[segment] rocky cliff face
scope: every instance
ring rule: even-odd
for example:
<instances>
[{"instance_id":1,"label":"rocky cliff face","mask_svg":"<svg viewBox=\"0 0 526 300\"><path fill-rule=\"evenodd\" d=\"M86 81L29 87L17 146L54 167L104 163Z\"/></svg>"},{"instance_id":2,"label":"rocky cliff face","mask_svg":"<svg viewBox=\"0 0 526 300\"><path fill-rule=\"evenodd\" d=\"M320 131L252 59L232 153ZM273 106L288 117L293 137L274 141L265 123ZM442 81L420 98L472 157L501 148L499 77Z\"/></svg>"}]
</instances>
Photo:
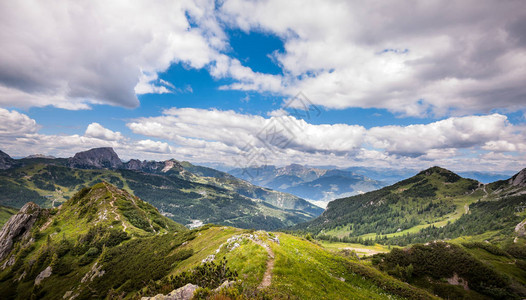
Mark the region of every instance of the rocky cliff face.
<instances>
[{"instance_id":1,"label":"rocky cliff face","mask_svg":"<svg viewBox=\"0 0 526 300\"><path fill-rule=\"evenodd\" d=\"M509 179L509 183L513 186L526 187L526 169L524 169L522 170L511 178Z\"/></svg>"},{"instance_id":2,"label":"rocky cliff face","mask_svg":"<svg viewBox=\"0 0 526 300\"><path fill-rule=\"evenodd\" d=\"M156 173L160 172L164 173L172 170L176 171L180 173L184 171L183 166L178 161L173 159L165 161L160 162L154 161L142 161L135 159L133 159L123 165L125 169L147 172L150 173Z\"/></svg>"},{"instance_id":3,"label":"rocky cliff face","mask_svg":"<svg viewBox=\"0 0 526 300\"><path fill-rule=\"evenodd\" d=\"M117 169L123 167L123 163L113 149L109 147L104 147L102 148L97 148L91 149L87 151L77 153L74 157L68 160L68 164L70 167L77 168L89 169L98 168Z\"/></svg>"},{"instance_id":4,"label":"rocky cliff face","mask_svg":"<svg viewBox=\"0 0 526 300\"><path fill-rule=\"evenodd\" d=\"M10 218L6 224L5 224L0 232L0 261L7 257L12 249L14 242L21 238L25 238L29 236L30 230L42 211L42 210L37 204L30 202L25 204L18 213Z\"/></svg>"},{"instance_id":5,"label":"rocky cliff face","mask_svg":"<svg viewBox=\"0 0 526 300\"><path fill-rule=\"evenodd\" d=\"M15 160L13 159L7 154L2 151L0 151L0 169L7 169L11 168L15 163Z\"/></svg>"}]
</instances>

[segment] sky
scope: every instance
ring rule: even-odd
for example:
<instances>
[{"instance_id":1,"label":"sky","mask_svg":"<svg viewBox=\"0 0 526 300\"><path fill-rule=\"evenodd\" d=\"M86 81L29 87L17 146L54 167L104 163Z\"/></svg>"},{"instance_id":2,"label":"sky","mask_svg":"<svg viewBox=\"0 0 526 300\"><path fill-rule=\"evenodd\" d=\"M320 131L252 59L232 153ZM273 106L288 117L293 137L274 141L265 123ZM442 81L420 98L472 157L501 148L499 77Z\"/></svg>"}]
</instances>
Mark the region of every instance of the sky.
<instances>
[{"instance_id":1,"label":"sky","mask_svg":"<svg viewBox=\"0 0 526 300\"><path fill-rule=\"evenodd\" d=\"M211 165L242 167L270 164L281 166L296 163L314 166L420 168L437 165L459 171L518 171L526 166L526 1L294 1L187 0L177 1L29 1L0 1L0 149L13 157L37 154L70 157L77 152L96 147L113 147L122 159L162 160L172 158Z\"/></svg>"}]
</instances>

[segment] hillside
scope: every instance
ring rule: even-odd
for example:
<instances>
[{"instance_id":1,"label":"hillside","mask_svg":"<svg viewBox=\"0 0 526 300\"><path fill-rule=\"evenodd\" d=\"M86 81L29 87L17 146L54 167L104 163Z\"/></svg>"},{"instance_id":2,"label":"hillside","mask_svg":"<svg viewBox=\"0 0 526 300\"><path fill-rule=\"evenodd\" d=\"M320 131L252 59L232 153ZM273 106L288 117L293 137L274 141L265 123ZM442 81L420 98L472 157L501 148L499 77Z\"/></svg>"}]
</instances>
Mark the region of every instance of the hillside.
<instances>
[{"instance_id":1,"label":"hillside","mask_svg":"<svg viewBox=\"0 0 526 300\"><path fill-rule=\"evenodd\" d=\"M521 236L525 233L523 221L526 217L524 210L526 206L525 169L509 179L484 185L470 179L465 179L445 169L433 167L398 183L380 190L352 197L339 199L330 203L327 210L318 218L309 222L297 225L293 229L302 232L309 232L322 239L341 239L345 241L370 244L376 242L381 244L402 245L469 236L484 236L483 239L498 242L513 240L517 236Z\"/></svg>"},{"instance_id":2,"label":"hillside","mask_svg":"<svg viewBox=\"0 0 526 300\"><path fill-rule=\"evenodd\" d=\"M381 187L382 183L371 179L365 176L349 171L333 169L325 169L308 167L296 164L291 165L279 168L274 166L265 166L234 169L228 172L237 177L248 181L254 184L295 195L309 200L314 203L323 207L330 201L338 198L357 194L374 190Z\"/></svg>"},{"instance_id":3,"label":"hillside","mask_svg":"<svg viewBox=\"0 0 526 300\"><path fill-rule=\"evenodd\" d=\"M162 162L132 160L122 164L120 169L111 168L119 160L117 154L110 149L102 148L92 150L76 155L74 159L53 159L41 158L21 159L16 167L0 171L0 186L3 192L0 196L0 204L19 208L29 201L45 207L57 206L71 197L75 191L102 181L107 181L151 203L165 215L180 223L187 224L214 223L246 228L265 229L270 230L293 225L313 218L321 213L322 209L315 206L300 198L287 194L258 187L218 171L216 177L201 176L188 171L175 159ZM86 168L71 168L72 163ZM192 166L196 170L202 167ZM106 168L97 168L102 166L109 166Z\"/></svg>"},{"instance_id":4,"label":"hillside","mask_svg":"<svg viewBox=\"0 0 526 300\"><path fill-rule=\"evenodd\" d=\"M434 225L402 236L394 237L383 243L403 245L439 239L452 239L469 236L474 236L486 241L490 241L499 244L505 244L512 241L517 242L517 238L524 236L526 232L525 225L526 214L525 210L526 206L526 168L509 179L495 182L483 186L482 189L484 193L476 202L469 205L467 212L454 222L439 226Z\"/></svg>"},{"instance_id":5,"label":"hillside","mask_svg":"<svg viewBox=\"0 0 526 300\"><path fill-rule=\"evenodd\" d=\"M371 235L383 235L421 228L435 224L443 224L457 219L464 213L467 206L482 196L483 192L477 181L463 178L447 170L438 167L434 167L419 173L415 176L379 190L330 202L325 212L316 219L307 223L298 225L296 229L305 230L317 234L357 237Z\"/></svg>"},{"instance_id":6,"label":"hillside","mask_svg":"<svg viewBox=\"0 0 526 300\"><path fill-rule=\"evenodd\" d=\"M440 296L445 299L523 299L526 294L526 272L524 268L526 262L523 257L515 257L502 249L488 243L472 243L454 244L442 242L432 242L424 245L420 244L404 249L395 248L389 253L375 255L372 259L372 263L381 270L413 285L422 287L432 293Z\"/></svg>"},{"instance_id":7,"label":"hillside","mask_svg":"<svg viewBox=\"0 0 526 300\"><path fill-rule=\"evenodd\" d=\"M191 284L198 286L196 293L203 298L217 294L223 297L268 298L330 299L341 298L368 299L398 299L403 297L417 299L432 299L433 295L384 274L350 256L344 256L330 252L306 240L281 233L275 234L262 231L251 231L227 227L208 226L190 231L162 216L149 204L107 183L100 183L78 193L58 208L44 209L30 202L4 226L0 235L0 263L4 266L0 271L0 293L4 299L47 299L136 298L166 294L181 287L192 288Z\"/></svg>"}]
</instances>

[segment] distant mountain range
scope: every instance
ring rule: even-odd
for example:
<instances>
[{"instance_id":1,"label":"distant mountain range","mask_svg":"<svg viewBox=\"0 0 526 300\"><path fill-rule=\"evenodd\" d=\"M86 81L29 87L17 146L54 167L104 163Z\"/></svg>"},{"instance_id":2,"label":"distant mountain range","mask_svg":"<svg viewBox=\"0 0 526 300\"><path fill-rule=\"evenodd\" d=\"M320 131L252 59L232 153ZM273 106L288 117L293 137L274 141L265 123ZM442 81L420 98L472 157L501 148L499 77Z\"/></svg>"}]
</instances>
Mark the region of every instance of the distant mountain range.
<instances>
[{"instance_id":1,"label":"distant mountain range","mask_svg":"<svg viewBox=\"0 0 526 300\"><path fill-rule=\"evenodd\" d=\"M254 184L295 195L308 200L320 206L325 207L328 202L338 198L362 193L374 190L383 186L381 182L369 178L351 171L332 169L332 170L308 167L297 164L293 164L283 167L267 166L244 168L237 168L228 172L232 175L248 181Z\"/></svg>"},{"instance_id":2,"label":"distant mountain range","mask_svg":"<svg viewBox=\"0 0 526 300\"><path fill-rule=\"evenodd\" d=\"M393 184L413 176L421 170L402 168L403 169L387 168L361 167L350 167L343 170L352 172L356 174L362 175L382 183L385 186ZM456 172L459 176L476 180L482 183L488 183L506 179L513 175L515 172L511 171L503 172L485 172L466 171L462 172Z\"/></svg>"},{"instance_id":3,"label":"distant mountain range","mask_svg":"<svg viewBox=\"0 0 526 300\"><path fill-rule=\"evenodd\" d=\"M243 228L268 229L276 229L308 220L322 213L322 209L294 195L259 187L225 173L209 168L197 166L187 162L180 162L174 159L160 162L156 161L142 161L134 159L124 163L112 148L97 148L75 154L72 158L31 157L20 159L13 159L4 153L0 153L1 164L0 177L0 204L18 208L31 201L46 207L57 206L69 199L78 190L102 181L110 182L149 202L159 209L161 213L183 224L215 223L235 226Z\"/></svg>"},{"instance_id":4,"label":"distant mountain range","mask_svg":"<svg viewBox=\"0 0 526 300\"><path fill-rule=\"evenodd\" d=\"M331 201L336 199L360 194L378 189L395 183L417 174L419 170L405 169L362 167L351 167L344 169L336 169L332 167L315 168L296 164L292 164L284 167L278 167L270 165L256 167L236 168L227 172L232 175L257 185L292 194L305 199L321 207L325 207ZM488 183L508 178L514 173L510 172L499 173L485 172L459 172L458 174L466 178L474 179L483 183Z\"/></svg>"}]
</instances>

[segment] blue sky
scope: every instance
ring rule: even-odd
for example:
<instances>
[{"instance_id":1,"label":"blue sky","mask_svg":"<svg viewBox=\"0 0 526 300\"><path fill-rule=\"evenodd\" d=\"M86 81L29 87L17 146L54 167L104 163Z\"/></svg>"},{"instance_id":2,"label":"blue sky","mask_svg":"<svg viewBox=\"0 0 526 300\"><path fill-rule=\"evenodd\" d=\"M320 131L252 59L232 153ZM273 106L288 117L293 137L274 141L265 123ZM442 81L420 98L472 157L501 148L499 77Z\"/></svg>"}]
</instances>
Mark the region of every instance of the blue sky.
<instances>
[{"instance_id":1,"label":"blue sky","mask_svg":"<svg viewBox=\"0 0 526 300\"><path fill-rule=\"evenodd\" d=\"M279 165L294 163L314 165L397 167L423 168L437 164L458 170L511 171L523 168L526 149L525 116L526 40L522 26L524 2L510 1L504 5L486 2L473 9L469 1L444 5L437 0L419 4L408 13L409 0L372 6L344 1L316 1L307 7L300 1L228 1L193 1L99 5L93 2L45 5L38 2L0 4L0 41L4 46L0 51L0 148L16 158L37 153L66 157L93 147L112 146L123 159L175 159L234 166L269 163ZM309 114L296 115L300 107L311 109ZM254 160L250 150L259 155Z\"/></svg>"}]
</instances>

